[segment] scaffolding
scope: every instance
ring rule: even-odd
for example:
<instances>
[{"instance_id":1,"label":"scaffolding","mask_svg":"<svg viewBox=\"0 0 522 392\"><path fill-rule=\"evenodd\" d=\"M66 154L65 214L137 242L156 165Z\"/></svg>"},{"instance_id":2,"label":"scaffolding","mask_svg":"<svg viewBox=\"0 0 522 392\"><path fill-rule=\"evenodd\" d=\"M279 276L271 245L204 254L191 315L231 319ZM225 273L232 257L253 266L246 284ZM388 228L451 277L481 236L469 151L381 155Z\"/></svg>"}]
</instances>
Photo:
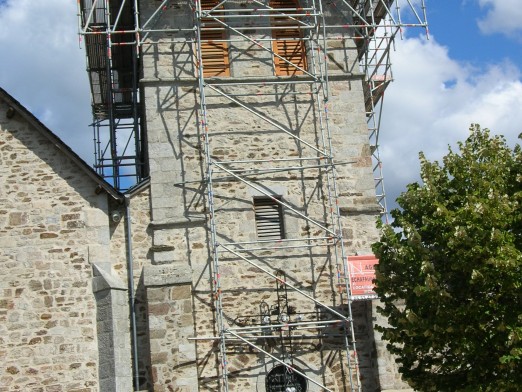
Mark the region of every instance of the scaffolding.
<instances>
[{"instance_id":1,"label":"scaffolding","mask_svg":"<svg viewBox=\"0 0 522 392\"><path fill-rule=\"evenodd\" d=\"M139 181L146 176L144 140L138 82L141 46L159 36L163 42L188 45L193 48L193 65L199 101L198 118L205 161L204 172L210 239L213 307L216 333L194 336L196 342L212 342L220 362L216 381L220 391L235 390L229 383L242 373L236 369L231 377L230 362L247 348L293 375L289 382L294 390L300 390L295 375L324 391L341 390L362 391L352 305L355 298L350 296L350 277L346 262L348 255L340 208L339 183L343 173L355 163L335 154L329 114L331 80L343 81L362 74L365 111L369 135L377 200L385 218L386 204L378 147L380 120L385 89L392 80L390 55L394 40L405 27L427 27L424 1L355 0L301 1L281 0L277 3L256 0L188 1L193 17L193 27L183 28L169 25L163 17L169 5L178 6L179 1L162 0L147 20L139 20L137 0L80 0L80 31L85 39L93 99L97 169L119 189L126 188L127 167L132 165L134 181ZM247 241L230 238L223 229L227 184L240 184L269 205L292 216L302 229L300 235ZM257 120L271 132L294 142L299 152L281 157L224 159L215 150L222 146L214 120L224 105ZM230 64L209 64L208 56L242 46L255 49L258 56L276 60L290 77L261 78L254 76L226 79ZM247 314L232 314L236 293L242 291L239 279L237 290L230 290L230 282L238 277L231 274L229 265L245 265L263 285L272 284L272 295L260 301L257 309ZM344 375L344 386L338 386L326 377L311 377L298 361L299 347L315 345L336 346L335 359ZM272 102L276 108L292 100L298 110L308 105L313 113L315 131L313 139L279 120L284 114L259 110L258 102ZM309 270L311 285L304 285L283 268L281 259L305 254L310 260L323 259L332 273L325 279L311 262ZM273 192L274 177L283 176L306 184L300 206ZM335 56L330 55L332 44L354 42L355 58L341 67L347 79L330 73L329 64ZM296 42L304 42L307 58L281 52L280 47L296 49ZM307 204L312 197L322 202L320 214ZM279 35L274 32L298 29L299 35ZM120 135L130 128L127 141L119 148ZM236 138L240 149L244 139L229 132L228 139ZM255 37L249 32L253 29L262 33ZM329 290L329 297L319 293ZM126 153L132 144L133 153ZM108 135L101 133L107 127Z\"/></svg>"},{"instance_id":2,"label":"scaffolding","mask_svg":"<svg viewBox=\"0 0 522 392\"><path fill-rule=\"evenodd\" d=\"M349 291L348 280L339 280L336 285L347 285L340 293L338 301L326 302L313 290L304 290L285 276L275 258L280 252L306 251L319 248L322 255L327 255L331 264L344 266L343 275L347 276L344 244L342 239L335 166L327 117L328 92L325 35L320 21L322 4L313 1L300 8L290 2L282 2L277 9L273 3L253 1L242 10L235 7L225 8L226 0L209 5L196 3L195 11L197 56L196 60L202 124L205 131L204 137L206 159L207 197L210 209L211 244L213 257L213 275L217 333L209 338L217 341L220 349L221 373L220 390L229 391L229 361L240 352L237 346L246 345L272 363L283 367L288 375L284 385L296 391L299 386L294 374L326 391L332 390L325 380L313 378L301 370L294 360L296 340L309 339L318 342L333 338L323 331L333 324L339 327L338 339L346 352L338 357L348 371L348 383L352 392L361 390L355 339L350 302L345 296ZM215 184L222 181L241 183L296 217L308 227L314 227L307 236L292 238L281 237L276 241L234 241L221 233L219 212L214 206L220 190ZM245 111L245 116L253 116L259 121L302 146L302 151L297 158L288 157L274 161L273 157L266 159L224 161L216 158L212 144L215 140L207 102L214 99L226 100ZM247 43L268 54L284 65L284 72L293 69L302 79L272 79L256 80L245 77L240 81L234 81L235 89L230 89L227 82L213 80L205 77L204 46L207 26L227 30L225 35ZM225 304L232 293L224 288L221 268L224 258L239 260L275 282L277 297L271 306L263 300L259 306L259 312L240 316L240 320L231 316L232 309ZM318 144L298 135L297 130L280 123L274 113L263 113L257 109L257 103L246 99L253 90L283 101L285 95L293 94L296 100L302 94L313 103L319 129ZM304 177L309 175L325 183L318 186L326 203L323 219L314 216L303 208L274 195L270 177L279 172L294 172ZM244 33L245 25L253 26L255 22L244 22L254 18L258 20L284 20L284 24L256 25L258 32L299 27L304 33L299 37L274 38L274 33L255 38ZM307 68L302 63L302 56L298 55L296 63L276 50L273 41L293 42L297 39L306 41L310 54ZM289 311L289 292L293 293L294 303L301 303L299 313ZM277 346L272 353L269 347ZM309 272L313 276L313 266Z\"/></svg>"},{"instance_id":3,"label":"scaffolding","mask_svg":"<svg viewBox=\"0 0 522 392\"><path fill-rule=\"evenodd\" d=\"M374 177L377 200L381 208L381 216L384 222L388 223L385 187L383 177L382 163L379 152L379 137L385 89L393 80L392 65L390 56L397 36L402 37L404 28L419 28L423 29L428 39L428 28L425 1L398 0L370 0L364 1L350 0L350 6L354 16L354 27L356 34L361 71L365 74L365 102L370 144L372 152Z\"/></svg>"},{"instance_id":4,"label":"scaffolding","mask_svg":"<svg viewBox=\"0 0 522 392\"><path fill-rule=\"evenodd\" d=\"M140 46L152 32L161 31L168 33L179 32L176 28L157 27L156 23L172 0L162 0L149 20L139 21L138 0L80 0L78 4L79 33L84 39L87 57L87 69L91 85L92 101L95 168L99 174L110 181L118 189L126 189L139 182L148 176L146 157L145 137L142 122L139 87L140 66L139 59ZM390 56L396 36L401 35L404 28L419 27L428 32L425 1L361 0L338 0L326 2L326 6L339 11L339 5L346 7L340 13L346 21L340 26L351 33L357 44L359 65L365 76L365 98L370 142L374 164L374 174L377 197L383 216L387 220L387 210L381 160L379 154L379 135L384 91L393 79ZM328 30L339 26L327 26ZM337 39L332 35L327 39Z\"/></svg>"},{"instance_id":5,"label":"scaffolding","mask_svg":"<svg viewBox=\"0 0 522 392\"><path fill-rule=\"evenodd\" d=\"M78 5L79 32L83 40L87 57L87 70L90 82L92 111L93 117L94 167L98 174L105 178L118 190L125 190L145 179L148 175L146 161L140 100L139 79L139 25L136 1L124 0L79 0Z\"/></svg>"}]
</instances>

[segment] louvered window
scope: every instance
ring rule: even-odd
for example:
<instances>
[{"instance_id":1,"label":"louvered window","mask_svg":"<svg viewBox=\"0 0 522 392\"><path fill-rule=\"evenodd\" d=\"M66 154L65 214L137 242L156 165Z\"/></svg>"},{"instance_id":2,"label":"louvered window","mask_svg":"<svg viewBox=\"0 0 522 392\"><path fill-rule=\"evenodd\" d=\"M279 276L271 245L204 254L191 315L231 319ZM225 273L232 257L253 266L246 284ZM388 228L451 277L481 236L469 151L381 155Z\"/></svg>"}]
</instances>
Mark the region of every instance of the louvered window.
<instances>
[{"instance_id":1,"label":"louvered window","mask_svg":"<svg viewBox=\"0 0 522 392\"><path fill-rule=\"evenodd\" d=\"M281 204L269 197L254 197L254 206L257 235L258 239L269 240L276 240L284 238L284 228L282 210ZM279 200L280 200L280 197L274 197Z\"/></svg>"},{"instance_id":2,"label":"louvered window","mask_svg":"<svg viewBox=\"0 0 522 392\"><path fill-rule=\"evenodd\" d=\"M226 38L226 32L222 24L211 18L202 18L201 37L201 57L203 68L203 77L222 76L230 76L229 52L228 43L224 41ZM218 0L201 0L201 6L203 10L210 10L220 3Z\"/></svg>"},{"instance_id":3,"label":"louvered window","mask_svg":"<svg viewBox=\"0 0 522 392\"><path fill-rule=\"evenodd\" d=\"M270 5L272 8L287 9L286 11L280 11L286 15L277 16L280 14L274 13L271 23L274 28L272 34L273 39L272 46L273 52L279 56L274 56L274 63L276 75L285 76L300 75L304 73L302 69L306 70L307 67L305 46L302 37L302 33L298 21L290 16L293 13L299 13L297 0L271 0Z\"/></svg>"}]
</instances>

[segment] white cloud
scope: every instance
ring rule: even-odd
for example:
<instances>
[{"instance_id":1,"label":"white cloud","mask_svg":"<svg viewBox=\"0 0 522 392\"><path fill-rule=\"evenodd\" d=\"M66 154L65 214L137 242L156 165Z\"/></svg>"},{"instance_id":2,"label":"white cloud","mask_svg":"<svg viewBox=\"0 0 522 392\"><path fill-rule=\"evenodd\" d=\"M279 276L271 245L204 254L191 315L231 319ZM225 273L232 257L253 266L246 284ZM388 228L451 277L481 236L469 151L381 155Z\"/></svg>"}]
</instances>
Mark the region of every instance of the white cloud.
<instances>
[{"instance_id":1,"label":"white cloud","mask_svg":"<svg viewBox=\"0 0 522 392\"><path fill-rule=\"evenodd\" d=\"M380 141L388 204L393 208L395 199L405 188L406 184L418 180L419 171L418 152L423 151L430 160L439 159L447 153L447 147L467 137L470 123L477 123L495 133L504 135L513 146L522 127L522 84L520 80L520 71L513 65L507 62L496 64L482 70L457 62L449 57L447 49L438 44L433 37L430 41L420 38L406 39L397 43L398 49L393 55L393 67L395 82L386 90Z\"/></svg>"},{"instance_id":2,"label":"white cloud","mask_svg":"<svg viewBox=\"0 0 522 392\"><path fill-rule=\"evenodd\" d=\"M44 1L24 0L11 0L0 4L0 56L2 63L0 70L0 85L86 160L92 162L92 132L87 125L91 122L89 86L85 65L85 51L79 48L77 30L77 14L76 3L69 0L48 0Z\"/></svg>"},{"instance_id":3,"label":"white cloud","mask_svg":"<svg viewBox=\"0 0 522 392\"><path fill-rule=\"evenodd\" d=\"M522 32L522 8L519 0L478 0L480 7L486 9L487 12L484 18L479 20L478 23L479 27L483 33L491 34L492 33L500 33L508 35L511 35Z\"/></svg>"}]
</instances>

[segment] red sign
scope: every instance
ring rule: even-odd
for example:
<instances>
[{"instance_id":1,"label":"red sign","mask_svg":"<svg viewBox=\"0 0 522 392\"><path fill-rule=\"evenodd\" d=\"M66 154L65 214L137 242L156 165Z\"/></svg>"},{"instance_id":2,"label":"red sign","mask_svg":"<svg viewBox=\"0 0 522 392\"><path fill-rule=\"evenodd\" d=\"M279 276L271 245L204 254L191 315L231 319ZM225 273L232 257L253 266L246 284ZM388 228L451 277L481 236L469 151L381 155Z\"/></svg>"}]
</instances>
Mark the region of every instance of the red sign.
<instances>
[{"instance_id":1,"label":"red sign","mask_svg":"<svg viewBox=\"0 0 522 392\"><path fill-rule=\"evenodd\" d=\"M350 289L352 298L357 299L362 299L377 298L374 288L373 280L375 279L375 267L379 260L373 255L358 255L356 256L348 256L348 264L350 280Z\"/></svg>"}]
</instances>

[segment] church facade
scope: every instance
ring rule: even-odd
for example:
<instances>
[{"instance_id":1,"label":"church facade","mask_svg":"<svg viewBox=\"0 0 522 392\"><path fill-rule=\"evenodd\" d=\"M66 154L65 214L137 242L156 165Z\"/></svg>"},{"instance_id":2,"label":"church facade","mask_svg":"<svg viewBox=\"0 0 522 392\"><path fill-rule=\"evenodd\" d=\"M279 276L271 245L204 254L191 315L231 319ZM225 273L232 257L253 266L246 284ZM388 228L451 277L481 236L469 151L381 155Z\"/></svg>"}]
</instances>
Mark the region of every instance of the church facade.
<instances>
[{"instance_id":1,"label":"church facade","mask_svg":"<svg viewBox=\"0 0 522 392\"><path fill-rule=\"evenodd\" d=\"M360 46L353 36L344 36L342 15L327 2L318 4L331 31L320 31L313 10L292 0L277 1L171 2L157 13L158 1L140 1L140 20L154 20L162 26L143 37L139 49L139 102L144 151L142 157L148 175L127 191L119 191L94 171L7 92L0 89L0 215L0 391L387 391L407 389L373 325L380 321L372 295L354 291L359 281L352 279L349 260L371 260L371 245L379 238L375 223L381 211L376 199L368 130L364 77L358 69ZM86 19L98 13L86 11L97 2L84 1ZM121 70L120 74L121 92L126 81ZM194 3L199 9L194 22Z\"/></svg>"}]
</instances>

